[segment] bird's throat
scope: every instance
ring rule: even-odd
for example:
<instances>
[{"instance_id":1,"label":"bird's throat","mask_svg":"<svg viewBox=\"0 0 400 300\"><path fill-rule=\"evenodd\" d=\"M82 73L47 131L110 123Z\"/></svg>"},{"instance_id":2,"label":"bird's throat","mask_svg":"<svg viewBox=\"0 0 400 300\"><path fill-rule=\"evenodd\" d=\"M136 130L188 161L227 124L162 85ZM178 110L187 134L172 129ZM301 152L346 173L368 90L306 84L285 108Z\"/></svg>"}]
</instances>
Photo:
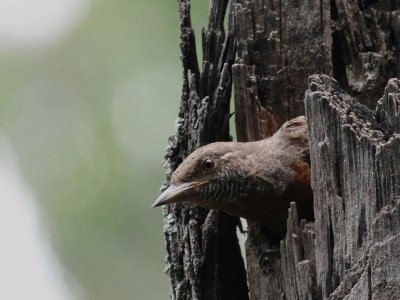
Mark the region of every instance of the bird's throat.
<instances>
[{"instance_id":1,"label":"bird's throat","mask_svg":"<svg viewBox=\"0 0 400 300\"><path fill-rule=\"evenodd\" d=\"M272 235L278 238L282 238L286 232L287 224L288 210L290 206L290 202L296 202L298 210L299 219L304 218L309 220L313 220L313 197L311 188L308 186L290 186L283 195L278 195L270 193L259 195L251 195L226 203L223 207L219 208L232 215L243 217L249 221L262 226Z\"/></svg>"}]
</instances>

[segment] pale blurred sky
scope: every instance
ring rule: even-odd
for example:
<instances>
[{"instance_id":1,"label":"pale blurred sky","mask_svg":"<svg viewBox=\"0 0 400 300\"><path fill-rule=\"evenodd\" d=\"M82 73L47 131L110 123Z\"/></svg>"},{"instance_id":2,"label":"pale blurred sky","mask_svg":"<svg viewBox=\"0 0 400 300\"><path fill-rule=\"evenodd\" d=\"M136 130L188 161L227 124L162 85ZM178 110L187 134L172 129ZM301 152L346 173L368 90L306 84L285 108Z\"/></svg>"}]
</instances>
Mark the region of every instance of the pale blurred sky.
<instances>
[{"instance_id":1,"label":"pale blurred sky","mask_svg":"<svg viewBox=\"0 0 400 300\"><path fill-rule=\"evenodd\" d=\"M51 43L61 39L75 26L82 20L88 10L91 0L0 0L0 50L7 50L41 48L51 45Z\"/></svg>"},{"instance_id":2,"label":"pale blurred sky","mask_svg":"<svg viewBox=\"0 0 400 300\"><path fill-rule=\"evenodd\" d=\"M0 136L0 244L0 299L19 300L34 299L53 300L64 300L77 299L77 287L75 286L75 296L67 287L64 270L62 271L58 260L50 246L40 220L40 212L36 204L36 200L28 185L22 177L18 170L12 148L6 140Z\"/></svg>"},{"instance_id":3,"label":"pale blurred sky","mask_svg":"<svg viewBox=\"0 0 400 300\"><path fill-rule=\"evenodd\" d=\"M0 250L0 299L19 300L33 299L52 300L67 300L81 298L79 288L74 284L73 293L71 289L71 278L67 278L65 272L51 247L42 223L43 219L36 202L35 197L27 183L19 172L16 159L12 148L5 138L0 137ZM4 55L8 52L21 51L42 50L61 40L82 20L88 9L90 0L0 0L0 50Z\"/></svg>"}]
</instances>

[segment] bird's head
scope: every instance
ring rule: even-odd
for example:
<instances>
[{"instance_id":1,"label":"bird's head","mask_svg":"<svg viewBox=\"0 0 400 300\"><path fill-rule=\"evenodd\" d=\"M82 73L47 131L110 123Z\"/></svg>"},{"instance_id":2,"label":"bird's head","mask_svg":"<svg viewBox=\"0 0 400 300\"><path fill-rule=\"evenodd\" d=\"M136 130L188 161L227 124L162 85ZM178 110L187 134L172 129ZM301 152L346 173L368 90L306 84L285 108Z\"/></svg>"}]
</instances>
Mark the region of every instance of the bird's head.
<instances>
[{"instance_id":1,"label":"bird's head","mask_svg":"<svg viewBox=\"0 0 400 300\"><path fill-rule=\"evenodd\" d=\"M252 175L252 164L249 162L254 161L254 151L246 151L250 147L249 143L217 142L201 147L188 156L172 175L170 185L158 198L153 205L153 207L160 206L166 204L185 202L187 201L205 207L217 209L221 209L226 205L227 201L233 201L237 198L242 196L249 190L265 189L265 183L258 186L249 186L248 178Z\"/></svg>"},{"instance_id":2,"label":"bird's head","mask_svg":"<svg viewBox=\"0 0 400 300\"><path fill-rule=\"evenodd\" d=\"M310 168L308 162L308 135L306 118L302 116L286 122L272 137L259 141L242 143L238 142L217 142L199 148L186 158L173 174L171 180L170 185L158 198L153 205L153 207L174 203L189 202L205 208L217 209L255 221L261 224L265 223L270 228L277 227L273 222L277 219L285 219L290 201L304 198L306 203L312 205L312 194L310 186ZM279 222L286 226L286 222Z\"/></svg>"}]
</instances>

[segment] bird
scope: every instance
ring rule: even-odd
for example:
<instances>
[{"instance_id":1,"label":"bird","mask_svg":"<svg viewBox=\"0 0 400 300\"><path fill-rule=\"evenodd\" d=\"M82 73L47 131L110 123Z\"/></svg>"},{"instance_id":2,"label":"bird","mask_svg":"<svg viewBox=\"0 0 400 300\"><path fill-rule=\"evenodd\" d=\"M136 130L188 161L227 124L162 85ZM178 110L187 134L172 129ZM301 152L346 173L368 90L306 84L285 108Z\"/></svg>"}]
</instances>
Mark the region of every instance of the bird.
<instances>
[{"instance_id":1,"label":"bird","mask_svg":"<svg viewBox=\"0 0 400 300\"><path fill-rule=\"evenodd\" d=\"M248 223L260 224L271 237L282 238L286 231L286 223L290 202L296 201L299 217L309 220L313 220L313 196L310 181L310 165L307 120L303 115L285 122L275 134L268 138L257 141L247 142L216 142L200 147L189 155L172 174L169 187L163 191L154 203L152 207L175 203L190 203L204 208L221 210L229 214L247 219Z\"/></svg>"}]
</instances>

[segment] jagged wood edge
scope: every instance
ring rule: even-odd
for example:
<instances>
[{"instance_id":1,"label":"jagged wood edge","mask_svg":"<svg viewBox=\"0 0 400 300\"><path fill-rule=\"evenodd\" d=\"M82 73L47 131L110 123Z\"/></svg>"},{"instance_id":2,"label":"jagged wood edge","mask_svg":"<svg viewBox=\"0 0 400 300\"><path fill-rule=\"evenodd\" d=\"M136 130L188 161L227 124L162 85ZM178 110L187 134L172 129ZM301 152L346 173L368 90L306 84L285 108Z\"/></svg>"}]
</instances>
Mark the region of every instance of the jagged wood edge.
<instances>
[{"instance_id":1,"label":"jagged wood edge","mask_svg":"<svg viewBox=\"0 0 400 300\"><path fill-rule=\"evenodd\" d=\"M314 197L316 246L317 294L318 299L342 299L347 296L351 299L386 299L397 296L400 289L400 222L398 218L400 214L400 136L398 127L400 100L400 82L397 78L389 80L384 95L378 102L376 111L369 111L340 89L336 81L324 75L315 75L310 78L305 100L310 136L310 148Z\"/></svg>"},{"instance_id":2,"label":"jagged wood edge","mask_svg":"<svg viewBox=\"0 0 400 300\"><path fill-rule=\"evenodd\" d=\"M223 20L228 4L228 0L211 2L209 25L207 30L203 30L203 42L204 56L203 69L200 73L198 65L194 33L190 18L190 0L179 0L179 7L181 26L181 44L183 75L182 99L176 127L176 134L170 138L165 158L167 181L162 188L167 186L172 173L186 156L200 146L213 141L229 139L229 104L232 83L230 72L235 53L234 32L230 31L225 36ZM247 299L248 293L244 265L237 239L236 230L238 219L222 213L184 205L171 205L164 208L164 229L167 253L166 262L166 271L171 277L172 299ZM233 22L232 17L228 22Z\"/></svg>"}]
</instances>

